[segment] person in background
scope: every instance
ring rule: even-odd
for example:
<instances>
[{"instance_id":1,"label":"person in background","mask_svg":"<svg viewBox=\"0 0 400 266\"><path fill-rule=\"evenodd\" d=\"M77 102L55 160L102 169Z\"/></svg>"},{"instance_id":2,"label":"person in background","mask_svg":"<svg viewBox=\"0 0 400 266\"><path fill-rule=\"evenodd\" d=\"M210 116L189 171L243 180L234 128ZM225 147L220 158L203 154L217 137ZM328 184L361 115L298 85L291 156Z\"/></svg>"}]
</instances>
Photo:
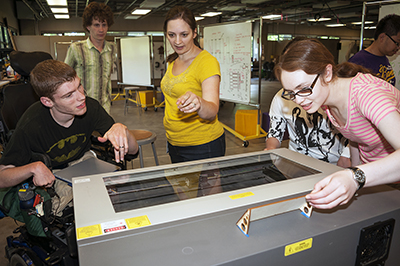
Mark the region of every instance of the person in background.
<instances>
[{"instance_id":1,"label":"person in background","mask_svg":"<svg viewBox=\"0 0 400 266\"><path fill-rule=\"evenodd\" d=\"M343 167L347 167L351 166L350 157L350 153L348 145L348 140L341 134L337 131L327 117L326 113L322 109L318 109L315 113L309 114L303 110L300 106L293 101L282 97L284 89L280 89L274 97L271 103L269 115L270 117L270 125L268 135L266 139L266 146L265 150L269 150L279 148L286 130L289 132L289 149L317 159ZM282 51L282 56L290 46L301 40L307 40L307 38L297 37L288 43Z\"/></svg>"},{"instance_id":2,"label":"person in background","mask_svg":"<svg viewBox=\"0 0 400 266\"><path fill-rule=\"evenodd\" d=\"M111 109L111 95L112 91L111 80L111 76L116 59L117 48L115 44L110 42L105 41L108 28L112 26L114 22L113 13L110 7L102 3L92 2L85 8L83 15L83 26L84 30L89 32L89 36L86 40L72 43L69 48L66 55L65 62L76 70L78 77L82 80L82 84L86 90L88 96L98 100L101 105L109 114Z\"/></svg>"},{"instance_id":3,"label":"person in background","mask_svg":"<svg viewBox=\"0 0 400 266\"><path fill-rule=\"evenodd\" d=\"M201 49L197 40L197 26L192 12L187 7L177 6L168 11L164 24L165 35L175 52L167 57L168 68L161 82L161 88L165 96L166 107L165 111L164 122L168 144L168 150L172 163L217 157L225 155L225 137L224 130L217 117L219 105L220 66L216 58L206 51Z\"/></svg>"},{"instance_id":4,"label":"person in background","mask_svg":"<svg viewBox=\"0 0 400 266\"><path fill-rule=\"evenodd\" d=\"M400 140L395 132L400 132L400 91L387 82L368 73L369 70L361 66L346 62L336 66L333 56L325 46L317 42L309 40L303 40L289 47L274 71L284 87L283 96L296 102L308 113L314 113L320 108L324 109L333 125L350 141L350 146L352 167L337 172L328 176L316 184L312 192L306 196L306 200L314 207L325 209L348 203L355 194L358 189L392 182L399 181Z\"/></svg>"},{"instance_id":5,"label":"person in background","mask_svg":"<svg viewBox=\"0 0 400 266\"><path fill-rule=\"evenodd\" d=\"M350 153L348 145L348 141L342 134L337 131L327 117L324 111L321 108L314 113L310 114L305 111L297 104L293 101L288 101L281 97L284 91L282 88L274 97L272 101L269 114L270 116L270 125L268 135L266 141L266 146L265 150L275 149L280 147L285 131L288 130L289 138L289 149L320 160L343 167L347 167L351 166L350 157Z\"/></svg>"},{"instance_id":6,"label":"person in background","mask_svg":"<svg viewBox=\"0 0 400 266\"><path fill-rule=\"evenodd\" d=\"M365 67L371 70L374 74L395 86L396 81L393 69L389 62L387 56L392 56L397 53L400 47L400 15L387 15L378 22L374 35L374 42L368 47L360 51L350 58L348 61Z\"/></svg>"},{"instance_id":7,"label":"person in background","mask_svg":"<svg viewBox=\"0 0 400 266\"><path fill-rule=\"evenodd\" d=\"M0 160L0 188L7 188L15 186L31 177L35 186L40 187L52 187L55 180L54 175L43 162L33 162L33 154L43 154L49 156L53 170L67 167L70 163L80 159L90 153L91 141L90 141L93 131L98 131L102 136L97 139L101 142L110 141L114 148L116 162L122 161L127 153L134 154L138 151L137 142L126 126L120 123L115 123L113 119L96 100L86 96L84 89L74 69L61 61L53 60L47 60L38 64L32 71L30 75L31 84L41 100L30 106L20 119L14 132Z\"/></svg>"}]
</instances>

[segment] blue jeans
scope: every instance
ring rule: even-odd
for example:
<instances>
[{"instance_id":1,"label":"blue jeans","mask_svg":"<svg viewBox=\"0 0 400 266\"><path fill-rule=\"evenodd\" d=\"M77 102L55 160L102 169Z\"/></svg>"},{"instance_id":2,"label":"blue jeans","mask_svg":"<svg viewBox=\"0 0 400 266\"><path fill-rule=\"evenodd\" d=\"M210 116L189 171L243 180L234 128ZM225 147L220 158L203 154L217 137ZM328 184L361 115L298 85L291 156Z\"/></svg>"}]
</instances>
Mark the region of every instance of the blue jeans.
<instances>
[{"instance_id":1,"label":"blue jeans","mask_svg":"<svg viewBox=\"0 0 400 266\"><path fill-rule=\"evenodd\" d=\"M208 143L200 145L194 146L177 146L171 145L168 141L168 149L171 160L172 163L176 163L197 160L217 157L224 156L226 148L225 139L225 132L218 138Z\"/></svg>"}]
</instances>

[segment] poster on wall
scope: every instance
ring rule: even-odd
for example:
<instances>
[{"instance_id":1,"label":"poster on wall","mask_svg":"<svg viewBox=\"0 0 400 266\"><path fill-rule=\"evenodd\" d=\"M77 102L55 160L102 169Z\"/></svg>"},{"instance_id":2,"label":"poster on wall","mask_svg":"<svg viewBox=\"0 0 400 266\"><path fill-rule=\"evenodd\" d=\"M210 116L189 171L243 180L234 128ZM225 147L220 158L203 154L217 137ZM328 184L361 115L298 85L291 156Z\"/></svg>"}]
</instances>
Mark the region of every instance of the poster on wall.
<instances>
[{"instance_id":1,"label":"poster on wall","mask_svg":"<svg viewBox=\"0 0 400 266\"><path fill-rule=\"evenodd\" d=\"M389 61L392 66L395 75L396 81L395 87L400 90L400 49L395 55L388 57ZM380 8L379 15L379 20L386 16L387 15L391 14L395 14L399 15L400 13L400 4L392 4L388 5L384 5Z\"/></svg>"}]
</instances>

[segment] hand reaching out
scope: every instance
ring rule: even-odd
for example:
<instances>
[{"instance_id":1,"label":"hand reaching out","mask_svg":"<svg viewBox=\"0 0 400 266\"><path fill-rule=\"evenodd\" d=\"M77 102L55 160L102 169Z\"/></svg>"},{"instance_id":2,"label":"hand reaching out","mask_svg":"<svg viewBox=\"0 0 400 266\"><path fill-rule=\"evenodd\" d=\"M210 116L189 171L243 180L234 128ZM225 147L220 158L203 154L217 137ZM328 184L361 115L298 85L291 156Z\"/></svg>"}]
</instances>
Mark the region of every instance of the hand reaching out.
<instances>
[{"instance_id":1,"label":"hand reaching out","mask_svg":"<svg viewBox=\"0 0 400 266\"><path fill-rule=\"evenodd\" d=\"M306 195L306 200L314 207L322 209L329 209L335 207L339 205L343 205L349 202L354 195L357 189L357 184L353 177L352 171L346 169L335 173L325 178L319 182L314 186L314 190L310 194Z\"/></svg>"},{"instance_id":2,"label":"hand reaching out","mask_svg":"<svg viewBox=\"0 0 400 266\"><path fill-rule=\"evenodd\" d=\"M181 111L185 113L190 113L198 111L201 107L201 99L195 94L189 91L190 92L187 92L182 96L178 98L177 102L176 102L179 109Z\"/></svg>"}]
</instances>

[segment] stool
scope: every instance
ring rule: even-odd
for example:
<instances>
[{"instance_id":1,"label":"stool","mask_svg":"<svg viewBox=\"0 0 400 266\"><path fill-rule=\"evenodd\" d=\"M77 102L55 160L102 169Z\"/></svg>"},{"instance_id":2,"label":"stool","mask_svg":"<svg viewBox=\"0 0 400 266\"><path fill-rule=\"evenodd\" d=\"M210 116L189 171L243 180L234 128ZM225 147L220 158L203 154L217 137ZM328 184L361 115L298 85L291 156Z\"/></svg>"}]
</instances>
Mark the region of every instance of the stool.
<instances>
[{"instance_id":1,"label":"stool","mask_svg":"<svg viewBox=\"0 0 400 266\"><path fill-rule=\"evenodd\" d=\"M125 101L124 110L124 114L125 116L127 111L128 105L128 101L132 101L133 102L137 105L140 105L140 96L138 92L139 89L140 91L140 87L126 87L124 88L125 94ZM131 99L130 99L129 95L130 96L132 90L136 91L135 92L135 100Z\"/></svg>"},{"instance_id":2,"label":"stool","mask_svg":"<svg viewBox=\"0 0 400 266\"><path fill-rule=\"evenodd\" d=\"M156 165L158 166L159 164L155 146L154 143L157 137L155 133L150 131L144 130L130 130L131 132L134 136L135 137L138 144L139 151L140 163L141 168L143 168L144 167L142 149L142 145L145 145L151 143L154 157Z\"/></svg>"}]
</instances>

